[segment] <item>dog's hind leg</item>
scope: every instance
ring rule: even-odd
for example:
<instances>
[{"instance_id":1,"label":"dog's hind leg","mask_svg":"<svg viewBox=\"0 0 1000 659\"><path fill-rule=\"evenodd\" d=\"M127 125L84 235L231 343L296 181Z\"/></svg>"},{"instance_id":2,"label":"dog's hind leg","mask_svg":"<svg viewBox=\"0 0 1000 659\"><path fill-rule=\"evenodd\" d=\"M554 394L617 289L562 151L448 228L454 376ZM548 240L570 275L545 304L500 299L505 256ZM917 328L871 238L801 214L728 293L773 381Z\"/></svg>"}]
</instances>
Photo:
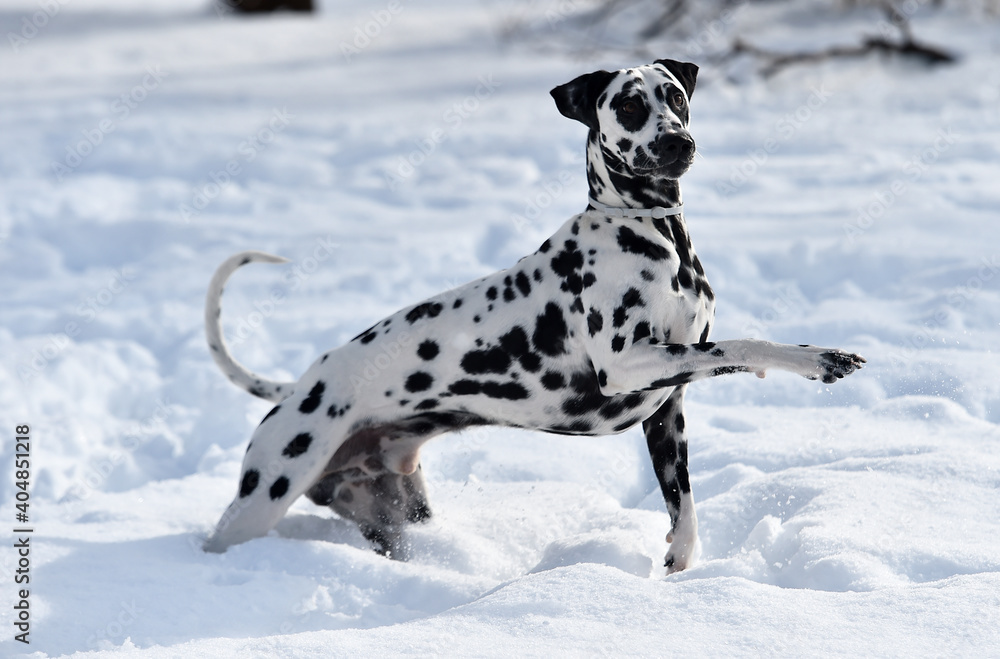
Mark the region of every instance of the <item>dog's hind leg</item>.
<instances>
[{"instance_id":1,"label":"dog's hind leg","mask_svg":"<svg viewBox=\"0 0 1000 659\"><path fill-rule=\"evenodd\" d=\"M422 471L419 465L412 474L401 474L387 471L376 476L364 478L351 478L343 473L330 474L308 491L308 496L319 505L328 505L341 517L355 522L366 539L370 541L378 553L401 561L408 557L408 548L402 533L406 524L424 521L431 516Z\"/></svg>"},{"instance_id":2,"label":"dog's hind leg","mask_svg":"<svg viewBox=\"0 0 1000 659\"><path fill-rule=\"evenodd\" d=\"M220 520L214 532L205 545L206 551L223 552L227 547L264 535L277 524L292 503L322 477L335 451L343 442L335 439L345 437L349 423L344 417L327 413L320 405L325 385L318 381L304 393L297 392L268 413L254 432L243 461L237 495Z\"/></svg>"},{"instance_id":3,"label":"dog's hind leg","mask_svg":"<svg viewBox=\"0 0 1000 659\"><path fill-rule=\"evenodd\" d=\"M697 529L697 518L689 479L688 458L683 402L686 386L677 388L657 411L643 422L643 426L651 459L671 520L671 529L666 538L670 545L664 561L669 574L692 566L700 551Z\"/></svg>"}]
</instances>

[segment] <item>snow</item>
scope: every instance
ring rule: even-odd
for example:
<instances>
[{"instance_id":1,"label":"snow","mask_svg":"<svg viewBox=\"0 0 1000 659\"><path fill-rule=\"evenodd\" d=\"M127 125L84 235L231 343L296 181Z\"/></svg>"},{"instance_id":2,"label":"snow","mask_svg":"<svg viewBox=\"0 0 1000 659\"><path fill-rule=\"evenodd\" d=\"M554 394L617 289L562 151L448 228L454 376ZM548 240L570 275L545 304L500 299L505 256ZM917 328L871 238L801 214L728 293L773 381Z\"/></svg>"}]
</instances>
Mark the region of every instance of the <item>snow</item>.
<instances>
[{"instance_id":1,"label":"snow","mask_svg":"<svg viewBox=\"0 0 1000 659\"><path fill-rule=\"evenodd\" d=\"M747 62L704 65L691 112L700 158L682 182L690 231L720 300L715 339L753 337L854 349L869 359L866 369L830 387L780 373L720 378L690 387L691 472L704 548L697 567L666 578L662 564L668 520L638 429L610 438L571 438L492 428L441 438L423 451L435 518L411 531L412 559L402 564L375 555L355 527L302 500L270 535L213 556L199 547L234 493L246 440L269 406L226 383L207 354L201 316L206 285L216 265L238 250L259 249L291 258L291 265L246 268L230 282L223 314L234 351L243 364L277 379L295 378L320 354L404 305L508 265L533 249L584 203L583 128L557 114L547 91L583 72L649 61L609 47L582 54L559 40L570 19L549 20L538 3L325 3L317 16L221 17L202 0L18 2L0 11L2 34L20 34L40 7L59 8L31 38L4 46L0 79L0 275L4 284L0 333L0 430L9 439L18 423L32 426L31 645L14 642L14 442L0 443L0 494L4 515L0 654L4 656L472 656L771 655L988 656L1000 649L1000 357L1000 187L1000 39L995 20L923 7L912 17L918 37L956 49L960 64L936 69L871 58L790 69L766 81L746 76ZM777 5L741 9L723 28L757 24L760 46L821 45L875 30L875 17L860 8L843 19L817 8L818 19ZM653 56L683 59L711 39L695 33L685 44L657 43ZM527 43L503 37L513 23L535 17L537 32ZM368 25L373 36L353 54L343 52Z\"/></svg>"}]
</instances>

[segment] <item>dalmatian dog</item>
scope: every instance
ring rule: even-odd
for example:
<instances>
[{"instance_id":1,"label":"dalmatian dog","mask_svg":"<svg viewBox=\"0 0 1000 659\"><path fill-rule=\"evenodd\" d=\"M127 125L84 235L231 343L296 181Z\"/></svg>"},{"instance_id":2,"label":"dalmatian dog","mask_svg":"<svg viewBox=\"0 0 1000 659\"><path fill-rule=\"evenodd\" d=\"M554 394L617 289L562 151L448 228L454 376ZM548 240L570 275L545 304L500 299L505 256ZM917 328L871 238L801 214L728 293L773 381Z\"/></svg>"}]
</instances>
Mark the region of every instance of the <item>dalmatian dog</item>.
<instances>
[{"instance_id":1,"label":"dalmatian dog","mask_svg":"<svg viewBox=\"0 0 1000 659\"><path fill-rule=\"evenodd\" d=\"M660 59L651 64L612 72L600 70L551 90L560 113L587 126L588 206L514 266L408 307L378 322L346 344L320 356L296 382L274 382L246 370L227 351L220 324L220 300L227 278L242 265L285 261L260 252L242 252L222 263L211 282L206 305L207 336L213 358L233 383L276 404L254 431L243 462L236 496L204 546L215 553L269 532L301 494L356 523L376 550L393 558L406 558L403 527L431 517L420 461L420 447L436 435L486 424L573 435L618 434L641 423L670 519L665 565L670 573L692 566L699 551L696 514L689 478L683 399L688 382L742 371L763 376L768 369L781 369L830 384L862 367L864 358L840 350L748 340L708 341L714 315L714 295L686 229L678 180L692 164L696 145L688 131L690 102L698 69L694 64Z\"/></svg>"}]
</instances>

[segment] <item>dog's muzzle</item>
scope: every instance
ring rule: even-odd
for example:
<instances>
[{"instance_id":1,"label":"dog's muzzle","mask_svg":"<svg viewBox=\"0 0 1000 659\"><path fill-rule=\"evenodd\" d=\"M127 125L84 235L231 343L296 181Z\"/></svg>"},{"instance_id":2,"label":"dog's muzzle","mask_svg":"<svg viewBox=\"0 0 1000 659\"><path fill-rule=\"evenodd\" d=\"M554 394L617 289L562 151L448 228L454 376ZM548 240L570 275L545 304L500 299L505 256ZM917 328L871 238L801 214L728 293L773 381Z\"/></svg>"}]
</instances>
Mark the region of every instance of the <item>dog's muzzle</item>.
<instances>
[{"instance_id":1,"label":"dog's muzzle","mask_svg":"<svg viewBox=\"0 0 1000 659\"><path fill-rule=\"evenodd\" d=\"M650 174L658 174L668 178L678 178L686 172L692 164L696 147L693 139L685 132L675 132L661 135L648 145L649 156L642 163L637 160L634 164L634 170Z\"/></svg>"}]
</instances>

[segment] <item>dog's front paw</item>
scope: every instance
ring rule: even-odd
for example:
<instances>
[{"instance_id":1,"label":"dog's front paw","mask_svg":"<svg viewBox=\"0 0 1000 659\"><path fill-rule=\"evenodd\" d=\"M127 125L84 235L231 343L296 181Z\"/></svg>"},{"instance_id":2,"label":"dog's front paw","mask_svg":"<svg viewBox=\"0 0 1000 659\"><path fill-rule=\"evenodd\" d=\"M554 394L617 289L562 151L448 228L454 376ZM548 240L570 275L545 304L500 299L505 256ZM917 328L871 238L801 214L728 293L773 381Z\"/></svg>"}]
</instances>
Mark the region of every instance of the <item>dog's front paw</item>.
<instances>
[{"instance_id":1,"label":"dog's front paw","mask_svg":"<svg viewBox=\"0 0 1000 659\"><path fill-rule=\"evenodd\" d=\"M829 349L803 345L798 347L799 354L795 359L796 364L791 370L810 380L821 380L829 385L861 368L867 362L862 356L837 349Z\"/></svg>"}]
</instances>

